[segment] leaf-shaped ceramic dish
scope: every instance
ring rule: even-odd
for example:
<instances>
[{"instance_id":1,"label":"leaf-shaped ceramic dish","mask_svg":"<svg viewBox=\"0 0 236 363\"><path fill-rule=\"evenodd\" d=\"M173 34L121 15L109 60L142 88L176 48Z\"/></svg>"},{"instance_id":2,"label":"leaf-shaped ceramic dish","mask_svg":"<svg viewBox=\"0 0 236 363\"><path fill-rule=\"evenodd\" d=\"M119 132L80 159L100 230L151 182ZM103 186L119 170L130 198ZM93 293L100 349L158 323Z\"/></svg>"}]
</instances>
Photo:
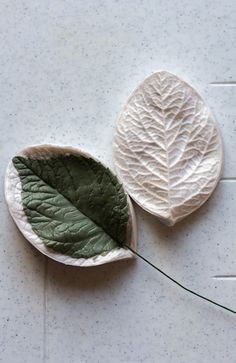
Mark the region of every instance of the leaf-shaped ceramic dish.
<instances>
[{"instance_id":1,"label":"leaf-shaped ceramic dish","mask_svg":"<svg viewBox=\"0 0 236 363\"><path fill-rule=\"evenodd\" d=\"M218 128L214 119L202 98L191 86L176 76L166 71L160 71L153 74L143 81L131 95L119 117L115 136L114 155L116 171L126 190L133 199L144 209L157 216L168 225L173 225L198 208L208 199L219 181L222 167L222 144Z\"/></svg>"},{"instance_id":2,"label":"leaf-shaped ceramic dish","mask_svg":"<svg viewBox=\"0 0 236 363\"><path fill-rule=\"evenodd\" d=\"M124 191L122 186L110 170L89 155L75 148L49 145L39 145L26 148L13 158L6 171L5 186L5 196L11 215L22 233L39 251L51 258L65 264L79 266L92 266L127 258L133 258L133 253L123 245L127 245L136 249L136 226L134 212L129 198Z\"/></svg>"}]
</instances>

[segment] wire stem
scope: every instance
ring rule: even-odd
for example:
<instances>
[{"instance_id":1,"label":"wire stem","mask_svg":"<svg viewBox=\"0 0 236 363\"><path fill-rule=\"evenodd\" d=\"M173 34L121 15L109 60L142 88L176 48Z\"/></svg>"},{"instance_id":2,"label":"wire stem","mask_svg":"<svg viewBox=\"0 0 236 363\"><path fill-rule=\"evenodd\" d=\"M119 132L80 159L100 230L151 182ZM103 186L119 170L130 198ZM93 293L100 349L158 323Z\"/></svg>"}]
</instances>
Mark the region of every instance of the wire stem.
<instances>
[{"instance_id":1,"label":"wire stem","mask_svg":"<svg viewBox=\"0 0 236 363\"><path fill-rule=\"evenodd\" d=\"M188 292L217 306L230 312L234 314L236 314L236 311L233 310L210 299L203 296L184 286L173 278L167 274L159 268L153 264L144 257L130 247L126 245L127 248L133 253L144 261L162 274L176 284Z\"/></svg>"}]
</instances>

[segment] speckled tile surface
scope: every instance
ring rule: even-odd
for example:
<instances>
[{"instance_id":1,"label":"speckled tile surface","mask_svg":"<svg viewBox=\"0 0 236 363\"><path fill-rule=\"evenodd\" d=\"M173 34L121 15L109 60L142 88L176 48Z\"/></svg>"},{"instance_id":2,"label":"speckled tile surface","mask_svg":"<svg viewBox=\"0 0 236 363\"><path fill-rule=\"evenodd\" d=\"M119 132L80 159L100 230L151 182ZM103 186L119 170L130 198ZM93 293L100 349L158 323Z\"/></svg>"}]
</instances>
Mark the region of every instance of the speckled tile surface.
<instances>
[{"instance_id":1,"label":"speckled tile surface","mask_svg":"<svg viewBox=\"0 0 236 363\"><path fill-rule=\"evenodd\" d=\"M8 213L5 203L1 202L0 220L1 222L0 235L0 247L1 251L0 256L0 362L18 362L16 363L30 362L29 357L34 363L42 362L43 353L44 325L44 258L37 253L25 240L17 229ZM1 174L3 174L3 168L1 165Z\"/></svg>"},{"instance_id":2,"label":"speckled tile surface","mask_svg":"<svg viewBox=\"0 0 236 363\"><path fill-rule=\"evenodd\" d=\"M2 180L8 160L16 151L29 144L48 142L68 144L84 149L112 167L111 145L116 119L121 107L132 90L149 74L158 69L166 69L186 79L203 95L218 120L225 146L225 163L223 179L210 201L196 213L172 229L163 226L154 218L136 207L139 223L139 251L158 265L190 287L235 309L236 305L236 280L212 279L217 275L236 275L235 221L236 213L236 140L236 47L236 4L234 0L166 1L105 1L57 0L36 2L11 0L0 2L0 83L1 163L0 168ZM235 363L236 349L236 322L235 317L185 293L142 262L123 262L86 270L67 268L43 258L20 235L7 212L1 187L0 268L0 363L57 362L134 363L138 362L159 363Z\"/></svg>"}]
</instances>

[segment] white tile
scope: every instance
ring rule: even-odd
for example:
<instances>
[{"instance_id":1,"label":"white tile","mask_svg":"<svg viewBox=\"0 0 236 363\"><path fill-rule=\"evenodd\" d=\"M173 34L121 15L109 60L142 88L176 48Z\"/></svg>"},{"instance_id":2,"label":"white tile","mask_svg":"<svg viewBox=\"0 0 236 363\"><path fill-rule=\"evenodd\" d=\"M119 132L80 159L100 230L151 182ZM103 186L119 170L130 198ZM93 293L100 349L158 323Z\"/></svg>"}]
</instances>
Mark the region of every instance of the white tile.
<instances>
[{"instance_id":1,"label":"white tile","mask_svg":"<svg viewBox=\"0 0 236 363\"><path fill-rule=\"evenodd\" d=\"M0 219L1 223L0 240L0 292L0 362L7 363L42 362L43 356L44 312L44 259L29 244L21 235L8 213L5 203L1 202L1 214Z\"/></svg>"},{"instance_id":2,"label":"white tile","mask_svg":"<svg viewBox=\"0 0 236 363\"><path fill-rule=\"evenodd\" d=\"M0 2L0 77L1 81L0 104L0 134L2 175L8 160L19 149L29 144L47 142L62 143L81 147L112 166L111 148L116 117L131 91L149 74L158 69L167 69L186 79L204 96L219 122L225 146L225 159L224 178L235 178L235 88L212 88L208 84L215 81L236 81L235 15L236 11L235 0L163 1L128 1L70 0L33 2L32 0ZM235 362L235 317L184 293L141 261L120 263L86 270L67 268L49 261L46 307L46 334L43 339L43 260L24 240L13 224L3 203L0 229L1 239L0 270L0 315L2 327L0 334L0 362L42 362L45 339L45 362L113 362L170 362L184 363ZM236 273L234 240L235 230L235 182L223 182L207 205L173 229L165 228L154 218L137 208L140 228L139 251L190 287L236 309L235 281L212 280L213 275Z\"/></svg>"},{"instance_id":3,"label":"white tile","mask_svg":"<svg viewBox=\"0 0 236 363\"><path fill-rule=\"evenodd\" d=\"M45 2L34 2L26 1L27 6L17 0L0 4L2 45L0 49L1 84L0 103L0 118L4 124L3 141L9 144L10 151L14 152L29 143L51 142L72 144L87 150L111 164L111 145L115 121L120 110L132 90L148 75L155 70L164 68L178 74L194 85L200 91L204 91L210 81L236 79L235 59L236 53L234 29L235 23L235 0L224 2L218 0L190 2L186 1L138 1L136 5L128 1L89 1L85 2L68 0Z\"/></svg>"},{"instance_id":4,"label":"white tile","mask_svg":"<svg viewBox=\"0 0 236 363\"><path fill-rule=\"evenodd\" d=\"M47 356L48 362L90 362L169 362L234 362L236 337L235 316L185 292L142 261L138 260L134 262L124 262L86 270L63 267L53 262L49 262L47 297ZM236 281L222 281L211 279L216 274L236 274L235 224L236 212L235 196L236 192L236 182L222 182L212 199L200 210L180 224L172 228L165 227L154 218L137 208L139 223L139 252L161 268L187 286L204 295L236 310Z\"/></svg>"},{"instance_id":5,"label":"white tile","mask_svg":"<svg viewBox=\"0 0 236 363\"><path fill-rule=\"evenodd\" d=\"M206 95L206 100L213 113L215 116L221 131L224 147L224 163L223 178L236 178L236 101L236 83L235 86L212 86L210 85L204 90Z\"/></svg>"}]
</instances>

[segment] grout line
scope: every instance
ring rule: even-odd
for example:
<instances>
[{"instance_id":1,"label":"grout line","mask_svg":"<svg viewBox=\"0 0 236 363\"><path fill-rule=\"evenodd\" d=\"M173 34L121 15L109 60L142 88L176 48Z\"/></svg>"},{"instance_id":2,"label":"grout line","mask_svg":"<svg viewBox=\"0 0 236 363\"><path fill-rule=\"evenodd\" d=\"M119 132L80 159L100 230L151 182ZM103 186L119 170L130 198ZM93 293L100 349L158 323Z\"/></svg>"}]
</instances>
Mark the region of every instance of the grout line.
<instances>
[{"instance_id":1,"label":"grout line","mask_svg":"<svg viewBox=\"0 0 236 363\"><path fill-rule=\"evenodd\" d=\"M219 180L222 181L236 181L236 177L223 177Z\"/></svg>"},{"instance_id":2,"label":"grout line","mask_svg":"<svg viewBox=\"0 0 236 363\"><path fill-rule=\"evenodd\" d=\"M43 307L43 345L43 363L47 362L46 361L47 356L46 341L46 327L47 319L46 321L47 307L47 296L46 298L47 290L47 285L48 267L48 261L47 257L45 257L44 274L44 288Z\"/></svg>"},{"instance_id":3,"label":"grout line","mask_svg":"<svg viewBox=\"0 0 236 363\"><path fill-rule=\"evenodd\" d=\"M226 280L230 281L228 280L236 281L236 275L216 275L211 278L221 280Z\"/></svg>"},{"instance_id":4,"label":"grout line","mask_svg":"<svg viewBox=\"0 0 236 363\"><path fill-rule=\"evenodd\" d=\"M217 82L210 82L209 85L212 86L227 86L225 87L230 86L236 86L236 81L219 81Z\"/></svg>"}]
</instances>

